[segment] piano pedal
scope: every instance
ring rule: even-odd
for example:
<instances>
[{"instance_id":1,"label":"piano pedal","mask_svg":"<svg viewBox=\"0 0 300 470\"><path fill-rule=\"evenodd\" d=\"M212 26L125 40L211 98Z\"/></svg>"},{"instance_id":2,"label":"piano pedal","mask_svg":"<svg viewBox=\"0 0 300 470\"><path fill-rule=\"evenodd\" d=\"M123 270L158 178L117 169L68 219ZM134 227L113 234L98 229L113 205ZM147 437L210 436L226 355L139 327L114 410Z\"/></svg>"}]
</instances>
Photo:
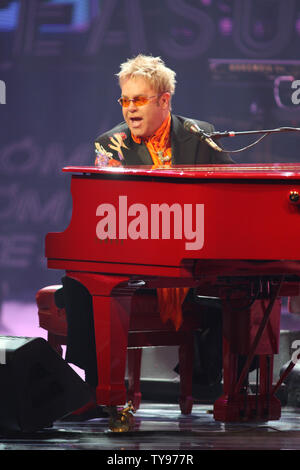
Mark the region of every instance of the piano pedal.
<instances>
[{"instance_id":1,"label":"piano pedal","mask_svg":"<svg viewBox=\"0 0 300 470\"><path fill-rule=\"evenodd\" d=\"M108 412L110 417L109 420L109 425L110 431L115 432L125 432L132 431L135 426L135 419L133 415L136 411L133 406L131 401L129 401L128 406L120 410L115 406L110 406L106 407L106 411Z\"/></svg>"}]
</instances>

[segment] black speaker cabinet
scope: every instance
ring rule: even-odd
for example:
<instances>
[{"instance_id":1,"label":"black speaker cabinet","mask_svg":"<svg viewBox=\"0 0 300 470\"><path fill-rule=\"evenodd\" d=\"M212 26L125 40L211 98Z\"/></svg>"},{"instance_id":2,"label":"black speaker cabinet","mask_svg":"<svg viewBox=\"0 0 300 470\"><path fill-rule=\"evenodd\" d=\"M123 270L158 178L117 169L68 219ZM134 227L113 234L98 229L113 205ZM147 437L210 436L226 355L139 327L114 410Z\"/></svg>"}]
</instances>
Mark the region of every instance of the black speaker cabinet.
<instances>
[{"instance_id":1,"label":"black speaker cabinet","mask_svg":"<svg viewBox=\"0 0 300 470\"><path fill-rule=\"evenodd\" d=\"M4 430L11 431L32 432L43 428L52 426L53 422L82 407L91 400L91 389L67 363L63 358L59 356L43 338L14 337L0 336L0 432Z\"/></svg>"}]
</instances>

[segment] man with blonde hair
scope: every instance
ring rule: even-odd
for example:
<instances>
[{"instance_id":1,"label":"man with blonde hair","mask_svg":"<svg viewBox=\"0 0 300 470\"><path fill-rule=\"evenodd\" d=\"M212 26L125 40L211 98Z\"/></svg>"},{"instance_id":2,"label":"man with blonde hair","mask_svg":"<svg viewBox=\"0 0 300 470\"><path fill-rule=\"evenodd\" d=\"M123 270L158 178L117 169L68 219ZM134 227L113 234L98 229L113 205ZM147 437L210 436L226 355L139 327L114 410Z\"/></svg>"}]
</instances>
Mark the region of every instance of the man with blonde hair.
<instances>
[{"instance_id":1,"label":"man with blonde hair","mask_svg":"<svg viewBox=\"0 0 300 470\"><path fill-rule=\"evenodd\" d=\"M231 159L226 153L215 150L184 127L188 119L171 113L171 100L175 92L176 82L176 73L165 65L161 58L140 54L122 63L117 75L121 91L121 96L118 101L122 108L124 121L97 138L95 144L96 158L94 163L98 166L125 166L148 165L160 167L166 167L176 164L187 164L191 165L233 163ZM199 306L203 321L205 335L196 339L197 349L201 357L202 367L196 366L199 381L205 385L220 380L220 374L222 359L221 320L221 310L219 304L212 304ZM157 295L161 314L163 309L172 311L175 327L177 318L180 318L186 304L195 300L193 291L187 288L174 293L174 289L157 289ZM207 122L194 120L197 125L207 133L213 132L214 127ZM175 311L174 305L179 305L180 312ZM177 295L181 296L178 303Z\"/></svg>"},{"instance_id":2,"label":"man with blonde hair","mask_svg":"<svg viewBox=\"0 0 300 470\"><path fill-rule=\"evenodd\" d=\"M96 158L95 162L96 166L133 165L145 165L168 166L172 164L211 164L232 163L231 159L226 153L216 151L185 128L185 123L188 119L171 113L171 99L175 92L176 80L176 73L165 65L161 57L153 57L140 54L136 57L128 60L119 66L121 71L117 74L121 91L121 96L118 101L122 108L124 121L97 138L95 144ZM209 133L214 131L213 126L207 122L194 120L198 127Z\"/></svg>"},{"instance_id":3,"label":"man with blonde hair","mask_svg":"<svg viewBox=\"0 0 300 470\"><path fill-rule=\"evenodd\" d=\"M121 64L118 75L121 95L118 101L122 108L124 121L97 138L95 144L96 158L94 163L98 166L134 166L138 165L167 166L178 164L211 164L232 163L231 159L226 153L215 150L185 128L185 123L188 119L171 113L171 99L175 92L176 73L166 66L160 57L154 57L141 54ZM68 278L63 278L65 303L68 321L68 341L66 359L86 370L86 381L94 387L97 383L96 356L93 329L93 315L91 298L88 292ZM218 302L208 305L199 305L199 312L203 321L203 331L195 338L196 352L196 381L204 385L221 382L222 356L221 310ZM195 303L194 292L188 289L179 292L181 302L174 301L174 290L169 297L170 289L157 289L157 293L160 309L165 307L172 311L168 302L173 300L172 305L182 305L182 314L189 302ZM208 133L213 131L213 126L207 122L193 120L199 127Z\"/></svg>"}]
</instances>

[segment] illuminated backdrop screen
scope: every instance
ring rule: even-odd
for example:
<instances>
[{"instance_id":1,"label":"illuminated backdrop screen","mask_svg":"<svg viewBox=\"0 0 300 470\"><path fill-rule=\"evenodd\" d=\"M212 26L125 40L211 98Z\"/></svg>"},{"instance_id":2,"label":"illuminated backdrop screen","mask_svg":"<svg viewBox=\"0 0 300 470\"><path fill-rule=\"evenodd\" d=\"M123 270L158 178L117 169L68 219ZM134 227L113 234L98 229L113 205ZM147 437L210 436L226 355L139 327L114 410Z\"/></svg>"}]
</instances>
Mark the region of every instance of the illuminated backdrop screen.
<instances>
[{"instance_id":1,"label":"illuminated backdrop screen","mask_svg":"<svg viewBox=\"0 0 300 470\"><path fill-rule=\"evenodd\" d=\"M297 91L291 84L300 78L300 4L294 0L111 0L40 0L0 1L0 245L1 284L10 297L24 296L48 284L60 282L61 273L47 270L44 255L45 233L65 230L69 222L72 208L69 186L69 176L62 174L61 169L65 165L90 164L94 162L93 143L95 137L122 120L121 110L117 102L120 93L115 75L122 61L141 52L161 56L177 73L177 87L172 107L175 113L212 122L218 130L248 130L300 125L300 114ZM299 134L281 134L269 137L253 148L234 156L237 162L280 162L299 161ZM253 141L253 136L221 141L224 147L234 149L246 146Z\"/></svg>"}]
</instances>

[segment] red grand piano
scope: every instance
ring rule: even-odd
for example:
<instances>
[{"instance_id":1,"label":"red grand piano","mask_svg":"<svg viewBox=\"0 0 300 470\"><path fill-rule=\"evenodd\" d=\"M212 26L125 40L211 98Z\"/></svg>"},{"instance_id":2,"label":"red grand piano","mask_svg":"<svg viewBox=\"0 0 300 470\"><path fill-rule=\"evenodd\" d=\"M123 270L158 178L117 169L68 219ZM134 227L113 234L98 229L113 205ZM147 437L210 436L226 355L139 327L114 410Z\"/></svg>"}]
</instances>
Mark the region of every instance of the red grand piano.
<instances>
[{"instance_id":1,"label":"red grand piano","mask_svg":"<svg viewBox=\"0 0 300 470\"><path fill-rule=\"evenodd\" d=\"M280 419L280 401L274 396L278 386L273 385L273 356L278 352L280 325L280 297L299 294L300 270L300 165L292 164L235 165L159 168L144 167L124 168L68 167L62 170L71 174L71 189L73 200L72 221L63 233L48 233L46 240L46 254L49 268L66 270L66 275L83 284L92 295L98 369L97 403L101 405L123 405L127 401L124 381L131 298L133 293L142 286L146 289L183 286L196 288L198 295L219 297L223 304L223 384L224 394L214 403L214 416L216 420L233 421L256 419ZM257 391L252 394L243 386L254 356L259 359L259 377ZM238 366L240 357L244 358L242 370Z\"/></svg>"}]
</instances>

